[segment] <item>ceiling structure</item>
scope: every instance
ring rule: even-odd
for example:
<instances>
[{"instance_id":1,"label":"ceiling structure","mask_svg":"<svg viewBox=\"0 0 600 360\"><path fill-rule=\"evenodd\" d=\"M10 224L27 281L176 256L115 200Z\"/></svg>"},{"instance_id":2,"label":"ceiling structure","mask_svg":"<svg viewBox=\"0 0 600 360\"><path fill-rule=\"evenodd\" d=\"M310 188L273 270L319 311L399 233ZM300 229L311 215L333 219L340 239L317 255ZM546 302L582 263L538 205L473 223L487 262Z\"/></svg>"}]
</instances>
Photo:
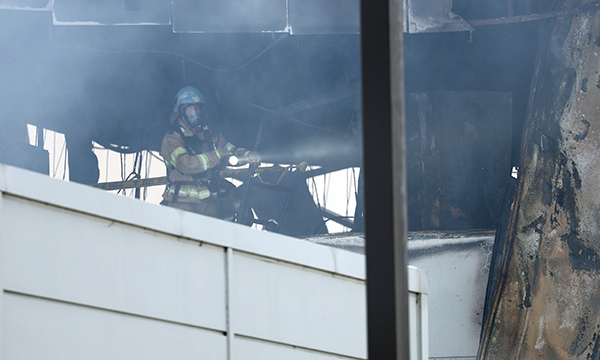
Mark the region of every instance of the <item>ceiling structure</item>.
<instances>
[{"instance_id":1,"label":"ceiling structure","mask_svg":"<svg viewBox=\"0 0 600 360\"><path fill-rule=\"evenodd\" d=\"M118 151L133 152L145 149L157 150L168 123L176 91L186 85L193 85L202 91L207 100L206 115L234 144L250 148L254 147L261 121L264 129L258 149L269 159L271 152L278 154L272 161L293 163L304 160L327 164L324 144L348 165L358 166L359 148L356 133L358 121L356 101L359 88L359 48L357 12L354 8L353 29L343 22L349 19L345 16L338 27L325 29L296 17L295 27L304 33L320 32L326 35L291 35L293 14L307 13L301 5L290 4L290 21L287 16L285 1L253 2L253 13L262 15L234 14L238 20L211 23L206 17L211 2L173 1L171 19L169 1L112 1L100 6L95 2L55 0L51 9L27 10L0 10L2 48L0 76L5 79L0 86L1 95L14 94L16 99L8 100L0 114L7 118L27 118L26 122L64 133L69 137L89 139ZM219 8L211 9L226 18L227 4L220 2ZM280 151L284 143L288 151ZM319 98L329 99L325 104Z\"/></svg>"},{"instance_id":2,"label":"ceiling structure","mask_svg":"<svg viewBox=\"0 0 600 360\"><path fill-rule=\"evenodd\" d=\"M192 85L201 90L207 101L205 113L210 123L236 145L258 150L265 161L288 164L306 161L327 171L361 165L361 128L361 109L359 17L357 0L263 0L248 2L229 0L216 2L205 0L113 0L101 2L74 0L3 0L0 7L0 134L7 134L0 143L26 141L26 123L66 134L71 167L85 169L90 160L91 140L120 153L159 149L161 140L168 127L176 92L185 85ZM512 140L510 165L518 165L520 139L537 45L539 22L514 21L505 25L472 27L474 21L545 11L530 1L427 0L428 7L418 2L407 1L405 25L405 85L407 93L500 91L512 93L512 126L508 127Z\"/></svg>"}]
</instances>

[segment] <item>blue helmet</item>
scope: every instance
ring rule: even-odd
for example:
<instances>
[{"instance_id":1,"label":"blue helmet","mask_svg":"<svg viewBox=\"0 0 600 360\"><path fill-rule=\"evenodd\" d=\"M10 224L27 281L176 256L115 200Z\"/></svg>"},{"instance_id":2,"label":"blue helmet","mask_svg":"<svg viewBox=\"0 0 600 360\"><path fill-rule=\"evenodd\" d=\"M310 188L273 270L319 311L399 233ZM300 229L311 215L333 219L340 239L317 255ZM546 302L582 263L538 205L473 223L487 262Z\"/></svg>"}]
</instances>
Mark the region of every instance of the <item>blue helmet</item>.
<instances>
[{"instance_id":1,"label":"blue helmet","mask_svg":"<svg viewBox=\"0 0 600 360\"><path fill-rule=\"evenodd\" d=\"M205 102L204 98L200 91L195 88L190 86L186 86L179 91L176 96L176 104L173 111L176 112L178 111L180 106L184 104L204 104Z\"/></svg>"}]
</instances>

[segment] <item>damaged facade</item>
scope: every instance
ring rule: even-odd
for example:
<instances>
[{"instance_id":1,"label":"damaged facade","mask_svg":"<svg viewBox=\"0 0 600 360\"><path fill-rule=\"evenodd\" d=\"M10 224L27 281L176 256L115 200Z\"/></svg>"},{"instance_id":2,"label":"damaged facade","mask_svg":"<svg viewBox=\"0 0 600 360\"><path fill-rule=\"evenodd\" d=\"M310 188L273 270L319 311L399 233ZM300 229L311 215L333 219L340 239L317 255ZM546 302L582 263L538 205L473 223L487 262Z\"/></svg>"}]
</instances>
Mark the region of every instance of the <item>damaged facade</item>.
<instances>
[{"instance_id":1,"label":"damaged facade","mask_svg":"<svg viewBox=\"0 0 600 360\"><path fill-rule=\"evenodd\" d=\"M593 359L599 357L598 336L599 327L598 308L598 235L599 204L598 189L598 96L600 91L598 86L600 18L595 10L573 16L552 20L542 28L540 47L533 80L523 150L520 179L508 226L503 257L496 287L482 337L479 358L484 359L506 358L523 359L539 358L550 359ZM583 5L576 2L559 3L559 9Z\"/></svg>"},{"instance_id":2,"label":"damaged facade","mask_svg":"<svg viewBox=\"0 0 600 360\"><path fill-rule=\"evenodd\" d=\"M549 4L538 1L409 0L405 2L404 49L408 231L461 231L497 229L479 358L484 359L509 358L594 358L598 356L598 256L598 178L597 153L600 33L597 3L568 1ZM286 165L306 162L314 168L280 183L276 174L255 185L251 196L257 217L274 218L270 211L277 206L282 227L276 231L297 237L327 232L324 221L338 221L355 232L363 232L362 176L357 178L356 207L348 216L340 216L313 201L305 180L341 169L362 168L362 130L372 125L362 120L361 51L358 1L260 0L242 4L233 0L219 2L183 0L111 1L104 4L76 0L28 1L5 0L0 6L0 161L46 174L51 173L43 140L33 147L27 143L27 124L36 125L42 140L44 128L65 134L71 181L90 184L99 182L99 163L92 150L92 142L123 154L159 150L161 139L167 129L176 91L186 85L197 86L207 98L206 117L234 144L260 152L264 162ZM290 205L289 197L266 201L273 193L261 194L265 181L298 196L303 204ZM510 170L519 169L518 187Z\"/></svg>"}]
</instances>

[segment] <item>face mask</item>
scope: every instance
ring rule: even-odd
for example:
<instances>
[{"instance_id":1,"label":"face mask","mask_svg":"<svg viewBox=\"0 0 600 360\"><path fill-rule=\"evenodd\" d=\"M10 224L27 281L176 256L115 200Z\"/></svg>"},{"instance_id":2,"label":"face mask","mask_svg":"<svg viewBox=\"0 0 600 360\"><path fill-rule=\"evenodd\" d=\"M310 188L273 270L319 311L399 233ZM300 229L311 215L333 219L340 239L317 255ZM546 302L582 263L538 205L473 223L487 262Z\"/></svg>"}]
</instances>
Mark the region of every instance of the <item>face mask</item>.
<instances>
[{"instance_id":1,"label":"face mask","mask_svg":"<svg viewBox=\"0 0 600 360\"><path fill-rule=\"evenodd\" d=\"M183 112L184 118L189 125L193 128L197 127L200 123L200 117L201 109L199 105L191 105L183 109Z\"/></svg>"}]
</instances>

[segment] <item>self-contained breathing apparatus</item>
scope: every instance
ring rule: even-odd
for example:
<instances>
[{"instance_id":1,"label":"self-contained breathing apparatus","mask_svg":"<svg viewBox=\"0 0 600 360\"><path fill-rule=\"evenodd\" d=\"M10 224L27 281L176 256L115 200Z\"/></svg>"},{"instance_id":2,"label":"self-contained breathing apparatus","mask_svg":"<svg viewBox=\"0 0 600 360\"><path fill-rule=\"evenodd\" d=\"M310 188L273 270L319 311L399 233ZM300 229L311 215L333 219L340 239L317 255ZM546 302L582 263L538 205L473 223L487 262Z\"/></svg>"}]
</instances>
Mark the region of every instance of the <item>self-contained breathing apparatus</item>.
<instances>
[{"instance_id":1,"label":"self-contained breathing apparatus","mask_svg":"<svg viewBox=\"0 0 600 360\"><path fill-rule=\"evenodd\" d=\"M220 200L230 195L230 192L236 188L233 184L226 180L221 178L219 174L218 168L214 169L210 169L202 173L190 174L196 180L190 181L175 181L170 185L175 187L175 193L172 202L176 202L179 194L179 188L183 185L190 185L208 188L213 198ZM218 141L218 137L214 137L212 131L208 125L199 125L193 128L194 136L185 136L183 129L175 122L171 130L178 133L182 138L184 142L186 150L189 154L198 155L204 152L217 149L216 144ZM200 127L204 140L197 136ZM167 168L168 176L173 169L172 166ZM208 145L208 150L206 150L205 144Z\"/></svg>"}]
</instances>

